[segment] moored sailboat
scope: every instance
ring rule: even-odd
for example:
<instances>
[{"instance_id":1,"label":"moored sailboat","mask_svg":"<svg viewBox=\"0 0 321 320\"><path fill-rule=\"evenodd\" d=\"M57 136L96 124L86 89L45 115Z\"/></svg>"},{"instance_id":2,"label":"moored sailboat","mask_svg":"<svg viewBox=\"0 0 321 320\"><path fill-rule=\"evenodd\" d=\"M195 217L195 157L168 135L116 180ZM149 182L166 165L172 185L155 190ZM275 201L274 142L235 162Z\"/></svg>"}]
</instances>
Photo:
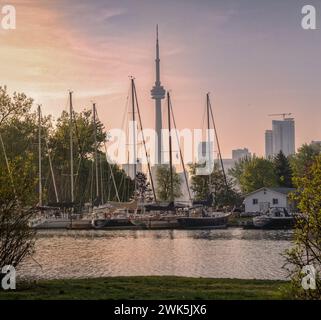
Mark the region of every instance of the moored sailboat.
<instances>
[{"instance_id":1,"label":"moored sailboat","mask_svg":"<svg viewBox=\"0 0 321 320\"><path fill-rule=\"evenodd\" d=\"M178 219L178 221L180 228L185 228L189 229L192 228L196 229L201 228L227 228L228 220L231 214L229 211L228 213L222 212L216 212L213 207L213 203L214 199L210 189L210 195L207 200L199 201L193 201L193 206L197 208L194 212L190 211L190 215L187 217L182 217ZM209 95L207 92L206 99L207 125L208 133L208 156L207 160L209 165L208 168L210 168L212 163L212 155L210 133L210 116L212 120L219 152L219 157L221 162L222 168L224 175L226 187L227 187L227 183L220 151L218 139L212 110ZM211 173L209 172L208 177L209 188L211 189Z\"/></svg>"}]
</instances>

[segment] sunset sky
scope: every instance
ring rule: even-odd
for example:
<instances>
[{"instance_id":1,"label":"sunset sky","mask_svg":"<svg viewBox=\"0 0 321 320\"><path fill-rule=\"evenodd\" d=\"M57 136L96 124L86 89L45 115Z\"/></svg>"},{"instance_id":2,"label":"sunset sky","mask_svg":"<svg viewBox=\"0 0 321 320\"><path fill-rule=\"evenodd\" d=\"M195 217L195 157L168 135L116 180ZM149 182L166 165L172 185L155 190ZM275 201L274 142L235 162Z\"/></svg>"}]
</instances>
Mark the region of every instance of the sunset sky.
<instances>
[{"instance_id":1,"label":"sunset sky","mask_svg":"<svg viewBox=\"0 0 321 320\"><path fill-rule=\"evenodd\" d=\"M0 30L0 85L7 85L10 91L23 91L43 105L44 114L53 114L55 118L67 107L68 89L74 90L75 109L80 110L91 105L93 100L97 103L99 116L107 128L121 127L129 85L129 75L135 76L145 127L152 127L154 123L154 104L150 97L150 90L154 83L155 27L159 23L161 54L161 76L164 87L171 90L177 122L180 128L201 128L206 93L210 90L224 157L230 157L233 148L247 147L258 155L264 155L264 131L272 126L270 113L292 112L296 120L296 147L312 140L321 140L321 30L308 31L301 28L302 5L314 4L317 10L317 27L321 21L321 2L317 0L161 0L24 0L10 1L0 1L0 7L5 4L14 4L17 11L17 29L9 31Z\"/></svg>"}]
</instances>

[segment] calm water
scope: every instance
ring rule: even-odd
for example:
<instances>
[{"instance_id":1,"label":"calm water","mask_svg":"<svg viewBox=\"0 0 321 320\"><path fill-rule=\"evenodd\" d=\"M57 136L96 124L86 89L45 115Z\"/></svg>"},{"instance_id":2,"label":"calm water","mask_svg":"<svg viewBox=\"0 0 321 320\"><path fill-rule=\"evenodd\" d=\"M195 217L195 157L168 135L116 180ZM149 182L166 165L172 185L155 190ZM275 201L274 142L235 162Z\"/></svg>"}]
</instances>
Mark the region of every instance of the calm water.
<instances>
[{"instance_id":1,"label":"calm water","mask_svg":"<svg viewBox=\"0 0 321 320\"><path fill-rule=\"evenodd\" d=\"M280 255L291 246L292 231L278 231L246 230L230 228L226 230L169 230L155 231L151 230L101 231L48 231L39 233L34 258L24 263L18 272L20 276L36 278L65 278L140 275L170 275L199 277L261 279L285 279L285 272L281 269L285 259Z\"/></svg>"}]
</instances>

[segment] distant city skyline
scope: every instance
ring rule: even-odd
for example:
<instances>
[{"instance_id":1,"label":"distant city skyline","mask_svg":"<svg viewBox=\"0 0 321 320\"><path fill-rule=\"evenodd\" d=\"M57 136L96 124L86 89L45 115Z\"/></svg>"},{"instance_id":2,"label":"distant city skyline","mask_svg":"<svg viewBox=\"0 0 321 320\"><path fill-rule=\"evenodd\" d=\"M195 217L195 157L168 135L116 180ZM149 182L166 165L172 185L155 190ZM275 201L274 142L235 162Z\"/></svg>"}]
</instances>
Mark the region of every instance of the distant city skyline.
<instances>
[{"instance_id":1,"label":"distant city skyline","mask_svg":"<svg viewBox=\"0 0 321 320\"><path fill-rule=\"evenodd\" d=\"M296 151L295 146L295 122L294 118L285 118L282 120L272 120L272 130L266 130L265 135L265 157L268 158L277 155L281 150L285 156L293 155Z\"/></svg>"},{"instance_id":2,"label":"distant city skyline","mask_svg":"<svg viewBox=\"0 0 321 320\"><path fill-rule=\"evenodd\" d=\"M35 99L35 104L43 104L43 114L53 114L56 119L67 106L69 89L74 90L74 106L77 111L90 107L93 100L97 103L98 112L107 129L120 127L130 84L128 76L135 77L145 128L155 128L154 103L150 96L150 89L155 82L155 27L158 23L161 35L162 85L171 92L178 128L201 128L206 93L210 90L223 157L231 159L231 150L245 146L261 157L265 154L264 133L270 122L269 113L292 112L296 120L296 148L313 140L321 140L321 92L319 88L320 59L321 51L320 30L308 31L301 28L301 9L306 1L290 0L259 2L252 0L206 0L202 1L184 0L144 1L130 0L56 1L18 0L9 2L17 7L17 29L8 31L0 30L1 49L0 53L1 85L7 85L10 92L21 91ZM310 5L319 5L318 0L311 0Z\"/></svg>"}]
</instances>

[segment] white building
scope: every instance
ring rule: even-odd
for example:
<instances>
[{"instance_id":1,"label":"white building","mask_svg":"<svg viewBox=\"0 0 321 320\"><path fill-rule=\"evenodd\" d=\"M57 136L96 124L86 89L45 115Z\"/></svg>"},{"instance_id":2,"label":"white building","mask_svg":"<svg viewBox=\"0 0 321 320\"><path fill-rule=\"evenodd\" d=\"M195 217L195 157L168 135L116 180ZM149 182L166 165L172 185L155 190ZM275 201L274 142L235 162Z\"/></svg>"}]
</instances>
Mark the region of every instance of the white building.
<instances>
[{"instance_id":1,"label":"white building","mask_svg":"<svg viewBox=\"0 0 321 320\"><path fill-rule=\"evenodd\" d=\"M267 210L271 207L283 207L287 208L291 210L293 209L293 205L289 199L289 194L296 190L292 188L264 188L266 187L259 189L250 193L245 196L244 202L245 208L245 212L250 213L258 212L262 212Z\"/></svg>"}]
</instances>

